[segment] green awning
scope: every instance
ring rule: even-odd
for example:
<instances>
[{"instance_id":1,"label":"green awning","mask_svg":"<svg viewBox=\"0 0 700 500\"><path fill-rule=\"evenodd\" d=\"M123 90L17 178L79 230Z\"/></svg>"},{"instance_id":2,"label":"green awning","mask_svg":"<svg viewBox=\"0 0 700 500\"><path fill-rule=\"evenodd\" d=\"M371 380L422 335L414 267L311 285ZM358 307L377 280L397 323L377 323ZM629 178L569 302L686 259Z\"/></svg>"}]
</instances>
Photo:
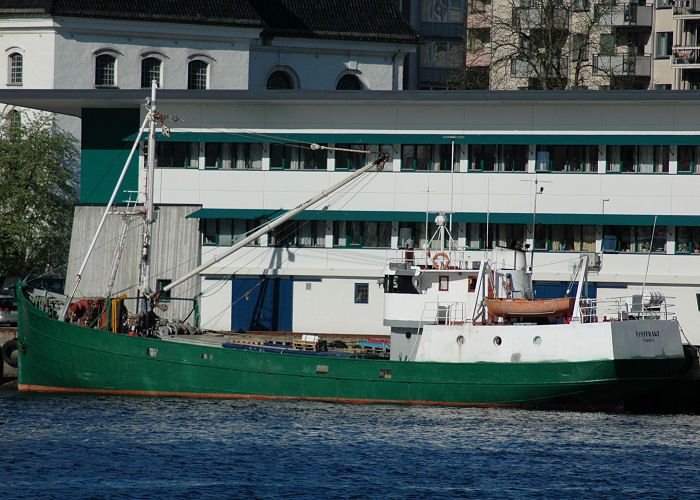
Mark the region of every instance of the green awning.
<instances>
[{"instance_id":1,"label":"green awning","mask_svg":"<svg viewBox=\"0 0 700 500\"><path fill-rule=\"evenodd\" d=\"M426 212L388 211L356 211L334 210L306 210L294 217L293 220L329 220L422 222L426 220ZM621 225L654 226L654 215L592 214L564 214L538 213L534 221L539 224L600 225ZM202 208L187 216L187 218L212 219L271 219L282 215L286 211L281 209L220 209ZM458 212L453 214L453 222L486 223L523 224L532 224L533 216L528 213L512 213ZM657 226L700 226L700 216L680 215L659 215L656 222ZM431 212L428 220L433 221L436 213Z\"/></svg>"},{"instance_id":2,"label":"green awning","mask_svg":"<svg viewBox=\"0 0 700 500\"><path fill-rule=\"evenodd\" d=\"M157 133L157 142L199 142L260 143L312 143L327 144L331 143L364 144L450 144L452 136L430 133L413 134L405 133L369 134L365 133L343 134L321 133L289 133L257 134L246 132L172 132L169 137ZM700 145L700 135L686 135L666 134L646 135L634 134L628 135L614 134L610 135L600 134L591 135L581 134L566 134L562 135L546 134L533 134L524 132L519 134L469 134L455 136L455 144L505 144L526 145L530 144L553 145ZM133 134L123 139L125 141L133 141L137 135Z\"/></svg>"}]
</instances>

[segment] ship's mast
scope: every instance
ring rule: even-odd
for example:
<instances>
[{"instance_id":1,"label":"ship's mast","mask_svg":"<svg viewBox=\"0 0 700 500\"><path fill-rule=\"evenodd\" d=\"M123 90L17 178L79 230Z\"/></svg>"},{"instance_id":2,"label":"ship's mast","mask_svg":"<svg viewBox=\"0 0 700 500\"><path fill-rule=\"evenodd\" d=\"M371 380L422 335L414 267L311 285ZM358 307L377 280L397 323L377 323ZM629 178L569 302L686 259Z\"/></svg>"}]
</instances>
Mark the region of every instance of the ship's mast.
<instances>
[{"instance_id":1,"label":"ship's mast","mask_svg":"<svg viewBox=\"0 0 700 500\"><path fill-rule=\"evenodd\" d=\"M156 127L157 105L156 98L157 82L153 79L151 89L151 95L150 106L148 109L150 121L146 167L146 173L144 201L146 212L142 237L141 258L139 268L139 278L138 291L140 299L138 302L138 311L146 311L146 299L150 294L151 254L150 248L152 237L152 230L154 219L154 212L153 193L156 147L155 137Z\"/></svg>"}]
</instances>

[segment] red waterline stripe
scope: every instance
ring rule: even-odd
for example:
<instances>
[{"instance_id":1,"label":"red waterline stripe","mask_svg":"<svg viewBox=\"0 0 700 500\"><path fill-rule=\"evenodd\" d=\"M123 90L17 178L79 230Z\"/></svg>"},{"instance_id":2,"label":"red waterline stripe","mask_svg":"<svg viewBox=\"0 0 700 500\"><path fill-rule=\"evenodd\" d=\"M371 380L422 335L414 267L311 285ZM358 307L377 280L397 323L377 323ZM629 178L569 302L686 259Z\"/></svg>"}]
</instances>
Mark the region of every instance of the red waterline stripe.
<instances>
[{"instance_id":1,"label":"red waterline stripe","mask_svg":"<svg viewBox=\"0 0 700 500\"><path fill-rule=\"evenodd\" d=\"M70 388L25 384L18 384L18 390L48 393L87 393L131 396L174 397L222 399L278 400L303 400L355 404L395 404L421 406L447 406L497 408L538 408L543 407L533 404L478 403L426 401L400 400L366 399L350 398L275 396L267 395L234 394L220 393L196 393L169 391L152 391L118 390L79 388ZM550 409L576 410L589 411L622 410L618 407L602 406L563 406L546 406Z\"/></svg>"}]
</instances>

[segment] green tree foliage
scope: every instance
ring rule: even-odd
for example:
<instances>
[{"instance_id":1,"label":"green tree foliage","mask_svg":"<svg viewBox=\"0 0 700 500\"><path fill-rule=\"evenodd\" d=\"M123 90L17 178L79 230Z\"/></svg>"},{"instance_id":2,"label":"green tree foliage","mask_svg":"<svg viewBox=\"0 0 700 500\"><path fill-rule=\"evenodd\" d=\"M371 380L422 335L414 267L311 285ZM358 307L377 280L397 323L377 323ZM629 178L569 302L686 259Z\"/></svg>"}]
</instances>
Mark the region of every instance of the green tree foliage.
<instances>
[{"instance_id":1,"label":"green tree foliage","mask_svg":"<svg viewBox=\"0 0 700 500\"><path fill-rule=\"evenodd\" d=\"M56 127L53 115L44 115L37 117L22 116L22 121L1 116L0 133L0 277L36 275L61 267L67 263L74 206L77 201L77 191L72 168L77 164L78 148L74 139Z\"/></svg>"}]
</instances>

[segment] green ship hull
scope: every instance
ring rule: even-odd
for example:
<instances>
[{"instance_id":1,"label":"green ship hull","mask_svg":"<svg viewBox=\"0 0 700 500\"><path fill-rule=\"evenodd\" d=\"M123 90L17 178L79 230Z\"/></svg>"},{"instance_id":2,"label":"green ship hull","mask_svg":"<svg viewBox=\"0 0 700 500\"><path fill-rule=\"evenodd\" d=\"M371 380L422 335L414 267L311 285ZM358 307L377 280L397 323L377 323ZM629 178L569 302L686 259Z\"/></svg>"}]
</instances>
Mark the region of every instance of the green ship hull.
<instances>
[{"instance_id":1,"label":"green ship hull","mask_svg":"<svg viewBox=\"0 0 700 500\"><path fill-rule=\"evenodd\" d=\"M454 363L397 361L254 352L118 334L62 322L51 318L21 296L19 312L19 389L25 391L221 398L301 399L356 403L386 403L553 408L626 408L663 389L682 369L683 359L603 360L580 362L514 363Z\"/></svg>"}]
</instances>

